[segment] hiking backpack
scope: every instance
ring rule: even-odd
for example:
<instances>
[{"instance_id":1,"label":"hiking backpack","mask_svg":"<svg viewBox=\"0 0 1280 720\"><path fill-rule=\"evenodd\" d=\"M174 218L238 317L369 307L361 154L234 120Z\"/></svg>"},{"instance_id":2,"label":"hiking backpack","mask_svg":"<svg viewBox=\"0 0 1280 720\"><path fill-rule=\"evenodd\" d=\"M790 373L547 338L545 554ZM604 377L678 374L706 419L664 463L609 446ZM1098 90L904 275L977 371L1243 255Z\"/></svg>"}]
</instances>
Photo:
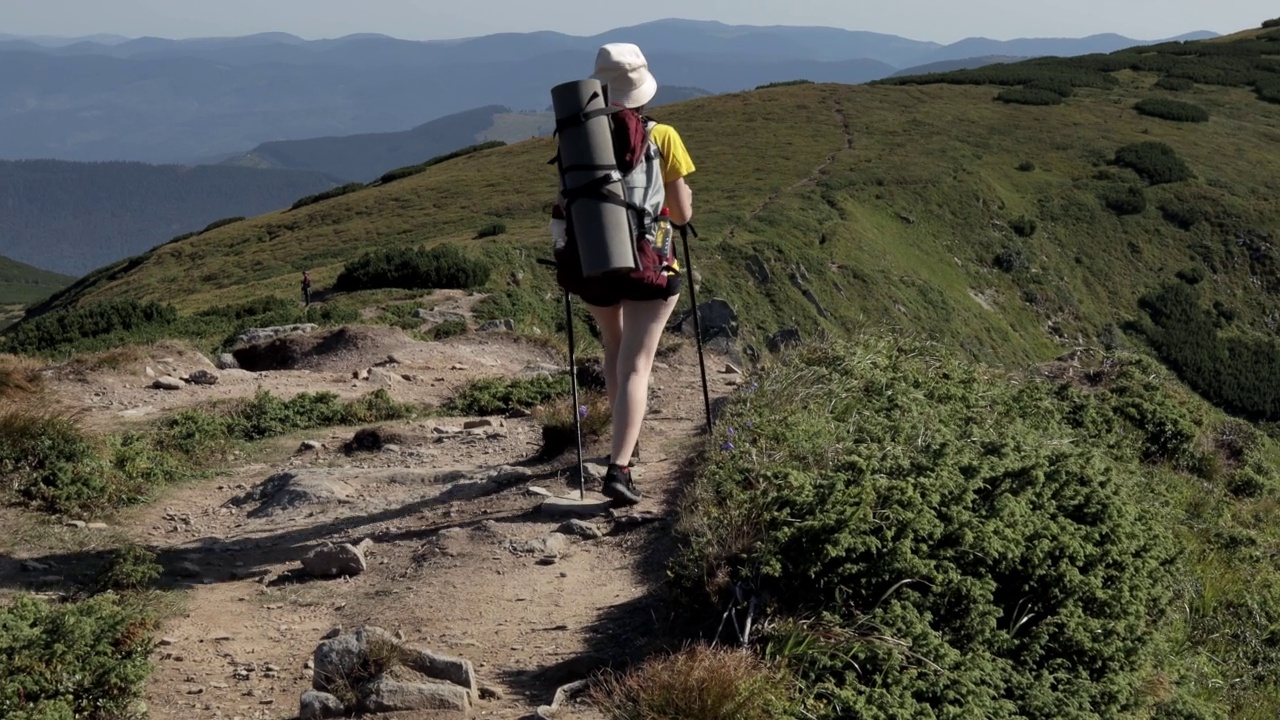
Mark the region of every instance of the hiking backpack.
<instances>
[{"instance_id":1,"label":"hiking backpack","mask_svg":"<svg viewBox=\"0 0 1280 720\"><path fill-rule=\"evenodd\" d=\"M558 285L566 291L579 295L623 282L651 291L660 291L666 287L669 270L674 268L670 221L665 212L665 185L662 174L660 149L650 136L657 123L633 110L613 105L607 111L613 144L614 164L600 168L615 171L600 181L573 188L565 187L565 175L575 168L563 166L559 152L550 162L558 166L563 203L552 207L552 219L565 221L565 239L553 247ZM636 269L621 270L590 278L583 275L577 240L569 210L572 204L585 200L622 204L626 207ZM620 178L625 195L621 200L605 191L606 186Z\"/></svg>"}]
</instances>

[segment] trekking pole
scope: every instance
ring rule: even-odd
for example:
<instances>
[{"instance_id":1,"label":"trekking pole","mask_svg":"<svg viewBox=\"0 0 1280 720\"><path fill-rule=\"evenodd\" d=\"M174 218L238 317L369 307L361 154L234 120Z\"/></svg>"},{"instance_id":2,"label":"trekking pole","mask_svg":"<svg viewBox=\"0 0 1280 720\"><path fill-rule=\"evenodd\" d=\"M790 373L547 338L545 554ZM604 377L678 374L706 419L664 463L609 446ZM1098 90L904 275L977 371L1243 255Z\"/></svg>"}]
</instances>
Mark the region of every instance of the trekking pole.
<instances>
[{"instance_id":1,"label":"trekking pole","mask_svg":"<svg viewBox=\"0 0 1280 720\"><path fill-rule=\"evenodd\" d=\"M685 263L689 276L689 288L692 305L696 340L701 376L708 434L712 429L712 416L706 368L700 324L699 308L696 298L696 287L690 255L688 239L688 234L691 229L695 238L699 235L690 222L684 225L678 225L683 245Z\"/></svg>"},{"instance_id":2,"label":"trekking pole","mask_svg":"<svg viewBox=\"0 0 1280 720\"><path fill-rule=\"evenodd\" d=\"M580 500L585 501L585 471L583 465L583 454L581 424L575 348L576 344L571 301L569 292L565 290L564 295L568 341L572 399L572 412L575 429L577 457L577 471L579 479Z\"/></svg>"},{"instance_id":3,"label":"trekking pole","mask_svg":"<svg viewBox=\"0 0 1280 720\"><path fill-rule=\"evenodd\" d=\"M583 466L583 456L580 407L577 379L576 354L576 345L570 293L566 290L564 296L571 382L572 402L573 406L571 411L574 419L579 479L580 500L585 501L585 474ZM538 259L538 263L553 268L557 267L553 260Z\"/></svg>"}]
</instances>

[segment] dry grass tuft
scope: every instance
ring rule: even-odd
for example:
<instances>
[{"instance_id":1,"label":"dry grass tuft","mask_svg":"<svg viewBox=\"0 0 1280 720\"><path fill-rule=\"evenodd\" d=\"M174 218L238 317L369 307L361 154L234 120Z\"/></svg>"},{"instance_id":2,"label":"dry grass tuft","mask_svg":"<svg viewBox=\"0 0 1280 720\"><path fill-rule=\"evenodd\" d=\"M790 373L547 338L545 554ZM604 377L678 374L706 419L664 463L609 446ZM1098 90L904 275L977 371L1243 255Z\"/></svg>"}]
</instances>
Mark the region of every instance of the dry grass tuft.
<instances>
[{"instance_id":1,"label":"dry grass tuft","mask_svg":"<svg viewBox=\"0 0 1280 720\"><path fill-rule=\"evenodd\" d=\"M674 654L654 658L625 674L605 674L591 691L591 698L612 720L775 720L786 715L788 692L785 680L748 650L718 649L698 645Z\"/></svg>"},{"instance_id":2,"label":"dry grass tuft","mask_svg":"<svg viewBox=\"0 0 1280 720\"><path fill-rule=\"evenodd\" d=\"M21 356L4 354L0 354L0 400L10 400L26 395L34 395L43 389L43 379L39 373L41 366L37 361Z\"/></svg>"}]
</instances>

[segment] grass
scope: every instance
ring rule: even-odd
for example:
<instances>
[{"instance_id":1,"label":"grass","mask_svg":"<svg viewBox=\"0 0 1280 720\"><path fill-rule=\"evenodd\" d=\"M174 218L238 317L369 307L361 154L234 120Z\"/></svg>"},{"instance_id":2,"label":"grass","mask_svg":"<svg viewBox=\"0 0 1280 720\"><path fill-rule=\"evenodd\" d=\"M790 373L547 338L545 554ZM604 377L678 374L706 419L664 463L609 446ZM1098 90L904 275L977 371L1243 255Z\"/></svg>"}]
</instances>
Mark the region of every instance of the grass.
<instances>
[{"instance_id":1,"label":"grass","mask_svg":"<svg viewBox=\"0 0 1280 720\"><path fill-rule=\"evenodd\" d=\"M43 270L0 256L0 305L24 305L40 301L71 284L74 278L56 273Z\"/></svg>"}]
</instances>

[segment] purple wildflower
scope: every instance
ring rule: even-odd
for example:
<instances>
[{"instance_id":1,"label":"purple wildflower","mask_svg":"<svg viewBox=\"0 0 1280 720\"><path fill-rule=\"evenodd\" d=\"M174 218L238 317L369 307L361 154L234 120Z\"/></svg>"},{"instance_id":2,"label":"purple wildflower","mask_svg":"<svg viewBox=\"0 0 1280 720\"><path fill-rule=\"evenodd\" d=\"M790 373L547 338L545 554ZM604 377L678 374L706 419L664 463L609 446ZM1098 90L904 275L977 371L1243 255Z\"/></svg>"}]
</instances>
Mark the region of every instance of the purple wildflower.
<instances>
[{"instance_id":1,"label":"purple wildflower","mask_svg":"<svg viewBox=\"0 0 1280 720\"><path fill-rule=\"evenodd\" d=\"M588 409L586 405L581 405L578 409L578 414L581 419L587 418L588 414Z\"/></svg>"},{"instance_id":2,"label":"purple wildflower","mask_svg":"<svg viewBox=\"0 0 1280 720\"><path fill-rule=\"evenodd\" d=\"M731 427L727 428L727 434L731 437L736 436L736 432L735 428Z\"/></svg>"},{"instance_id":3,"label":"purple wildflower","mask_svg":"<svg viewBox=\"0 0 1280 720\"><path fill-rule=\"evenodd\" d=\"M735 449L734 444L730 441L725 441L722 446L722 450L727 451L731 451Z\"/></svg>"},{"instance_id":4,"label":"purple wildflower","mask_svg":"<svg viewBox=\"0 0 1280 720\"><path fill-rule=\"evenodd\" d=\"M753 428L753 422L749 420L744 423L745 427L749 429Z\"/></svg>"}]
</instances>

